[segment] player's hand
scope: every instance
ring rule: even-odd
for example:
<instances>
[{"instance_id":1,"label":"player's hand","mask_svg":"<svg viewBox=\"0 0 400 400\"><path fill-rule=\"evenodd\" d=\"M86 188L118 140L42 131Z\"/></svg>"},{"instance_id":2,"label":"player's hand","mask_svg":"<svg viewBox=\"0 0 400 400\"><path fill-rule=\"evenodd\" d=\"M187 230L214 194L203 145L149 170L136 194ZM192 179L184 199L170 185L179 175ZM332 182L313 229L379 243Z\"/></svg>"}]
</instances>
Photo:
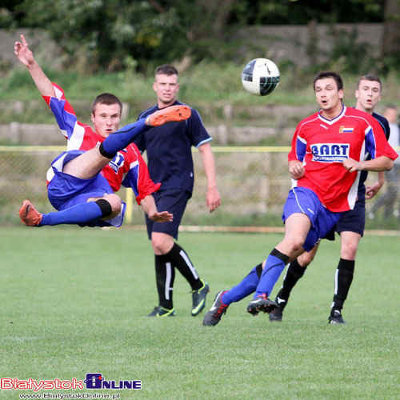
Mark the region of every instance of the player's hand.
<instances>
[{"instance_id":1,"label":"player's hand","mask_svg":"<svg viewBox=\"0 0 400 400\"><path fill-rule=\"evenodd\" d=\"M161 223L168 222L172 222L173 220L173 214L172 214L167 211L162 211L160 212L155 212L154 214L150 215L149 214L149 219L153 220L152 221Z\"/></svg>"},{"instance_id":2,"label":"player's hand","mask_svg":"<svg viewBox=\"0 0 400 400\"><path fill-rule=\"evenodd\" d=\"M305 170L303 165L301 161L296 160L294 161L290 161L289 164L289 173L291 177L291 178L296 180L299 179L304 176Z\"/></svg>"},{"instance_id":3,"label":"player's hand","mask_svg":"<svg viewBox=\"0 0 400 400\"><path fill-rule=\"evenodd\" d=\"M220 195L216 187L214 187L208 189L206 197L206 202L210 213L212 212L221 205L221 200Z\"/></svg>"},{"instance_id":4,"label":"player's hand","mask_svg":"<svg viewBox=\"0 0 400 400\"><path fill-rule=\"evenodd\" d=\"M361 171L362 169L362 163L355 160L351 158L348 158L343 161L343 165L345 169L346 169L350 172Z\"/></svg>"},{"instance_id":5,"label":"player's hand","mask_svg":"<svg viewBox=\"0 0 400 400\"><path fill-rule=\"evenodd\" d=\"M16 41L14 45L14 53L22 64L28 67L34 63L35 62L32 51L30 50L27 42L25 39L24 35L20 34L21 41Z\"/></svg>"},{"instance_id":6,"label":"player's hand","mask_svg":"<svg viewBox=\"0 0 400 400\"><path fill-rule=\"evenodd\" d=\"M376 183L370 186L366 186L366 199L368 199L368 200L372 198L378 193L382 186L383 185L379 182L376 182Z\"/></svg>"}]
</instances>

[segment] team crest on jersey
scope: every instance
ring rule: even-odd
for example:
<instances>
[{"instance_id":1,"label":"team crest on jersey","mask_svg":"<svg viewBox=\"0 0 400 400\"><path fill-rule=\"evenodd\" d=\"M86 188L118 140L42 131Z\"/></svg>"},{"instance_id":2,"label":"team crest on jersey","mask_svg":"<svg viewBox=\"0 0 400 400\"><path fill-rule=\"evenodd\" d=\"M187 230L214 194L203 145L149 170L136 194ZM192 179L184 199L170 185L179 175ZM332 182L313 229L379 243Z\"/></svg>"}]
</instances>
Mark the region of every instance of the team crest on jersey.
<instances>
[{"instance_id":1,"label":"team crest on jersey","mask_svg":"<svg viewBox=\"0 0 400 400\"><path fill-rule=\"evenodd\" d=\"M313 157L312 156L312 161L321 162L331 163L336 162L342 162L346 159L349 158L350 146L348 143L325 143L321 144L314 144L310 146Z\"/></svg>"},{"instance_id":2,"label":"team crest on jersey","mask_svg":"<svg viewBox=\"0 0 400 400\"><path fill-rule=\"evenodd\" d=\"M123 152L118 152L111 162L110 160L108 165L113 169L116 174L117 174L119 169L124 165L125 159L122 153Z\"/></svg>"},{"instance_id":3,"label":"team crest on jersey","mask_svg":"<svg viewBox=\"0 0 400 400\"><path fill-rule=\"evenodd\" d=\"M339 131L339 133L352 133L354 129L353 127L348 127L340 126Z\"/></svg>"}]
</instances>

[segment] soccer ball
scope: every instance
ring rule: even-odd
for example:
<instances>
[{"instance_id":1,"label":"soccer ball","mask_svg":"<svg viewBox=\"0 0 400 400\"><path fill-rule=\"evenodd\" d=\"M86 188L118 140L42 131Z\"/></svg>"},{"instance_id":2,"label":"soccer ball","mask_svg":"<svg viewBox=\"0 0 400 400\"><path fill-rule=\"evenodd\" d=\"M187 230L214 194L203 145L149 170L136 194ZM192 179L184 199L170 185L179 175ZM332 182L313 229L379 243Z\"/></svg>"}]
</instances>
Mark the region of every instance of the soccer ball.
<instances>
[{"instance_id":1,"label":"soccer ball","mask_svg":"<svg viewBox=\"0 0 400 400\"><path fill-rule=\"evenodd\" d=\"M247 63L242 72L241 78L242 80L242 84L245 90L252 94L263 96L267 95L273 92L280 82L280 73L276 64L271 60L264 58L256 58Z\"/></svg>"}]
</instances>

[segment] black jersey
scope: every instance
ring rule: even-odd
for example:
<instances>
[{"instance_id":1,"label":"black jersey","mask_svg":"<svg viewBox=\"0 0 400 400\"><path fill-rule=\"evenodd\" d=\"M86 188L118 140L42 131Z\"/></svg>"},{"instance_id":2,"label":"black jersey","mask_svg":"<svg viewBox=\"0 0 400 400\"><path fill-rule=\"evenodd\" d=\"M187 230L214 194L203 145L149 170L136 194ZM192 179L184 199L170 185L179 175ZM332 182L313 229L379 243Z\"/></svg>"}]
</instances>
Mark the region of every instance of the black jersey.
<instances>
[{"instance_id":1,"label":"black jersey","mask_svg":"<svg viewBox=\"0 0 400 400\"><path fill-rule=\"evenodd\" d=\"M154 182L162 182L161 190L177 189L192 192L194 181L194 171L192 153L192 146L197 147L212 140L204 126L198 112L192 108L192 113L190 118L186 121L169 123L158 127L149 128L140 137L136 143L141 152L147 151L148 168L151 178ZM140 114L138 118L144 118L155 111L159 110L158 106L153 106ZM181 102L176 102L172 105L181 105Z\"/></svg>"},{"instance_id":2,"label":"black jersey","mask_svg":"<svg viewBox=\"0 0 400 400\"><path fill-rule=\"evenodd\" d=\"M389 124L386 118L383 116L377 113L373 112L372 115L379 123L381 126L387 139L389 139L390 133L390 129ZM360 177L358 189L358 198L365 201L365 182L367 178L368 174L368 171L362 171L360 175ZM368 155L367 160L371 159L370 155L369 157Z\"/></svg>"}]
</instances>

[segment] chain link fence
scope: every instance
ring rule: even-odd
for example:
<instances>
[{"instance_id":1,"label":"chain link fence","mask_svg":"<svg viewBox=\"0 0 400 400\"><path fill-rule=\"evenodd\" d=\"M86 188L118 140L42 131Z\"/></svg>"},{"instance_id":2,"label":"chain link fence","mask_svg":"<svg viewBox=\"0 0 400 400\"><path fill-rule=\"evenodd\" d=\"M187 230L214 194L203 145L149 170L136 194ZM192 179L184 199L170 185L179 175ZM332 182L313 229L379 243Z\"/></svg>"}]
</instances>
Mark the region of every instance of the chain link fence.
<instances>
[{"instance_id":1,"label":"chain link fence","mask_svg":"<svg viewBox=\"0 0 400 400\"><path fill-rule=\"evenodd\" d=\"M281 212L291 183L287 171L287 153L289 148L284 146L272 147L235 147L213 146L216 163L218 187L222 198L222 206L211 215L206 208L206 193L207 183L199 152L194 149L195 173L195 189L184 218L183 225L210 226L281 226ZM46 184L46 173L52 159L64 150L64 146L0 146L0 224L20 224L18 210L24 198L29 198L41 212L54 211L47 199ZM134 200L132 192L123 188L119 193L128 204L126 224L143 225L143 213ZM373 220L367 219L367 227L399 229L397 201L394 210L394 215L389 218L383 218L383 210L378 211ZM370 173L369 182L377 179L377 173ZM375 199L368 203L367 210L371 209ZM388 189L386 184L379 195L381 195Z\"/></svg>"}]
</instances>

